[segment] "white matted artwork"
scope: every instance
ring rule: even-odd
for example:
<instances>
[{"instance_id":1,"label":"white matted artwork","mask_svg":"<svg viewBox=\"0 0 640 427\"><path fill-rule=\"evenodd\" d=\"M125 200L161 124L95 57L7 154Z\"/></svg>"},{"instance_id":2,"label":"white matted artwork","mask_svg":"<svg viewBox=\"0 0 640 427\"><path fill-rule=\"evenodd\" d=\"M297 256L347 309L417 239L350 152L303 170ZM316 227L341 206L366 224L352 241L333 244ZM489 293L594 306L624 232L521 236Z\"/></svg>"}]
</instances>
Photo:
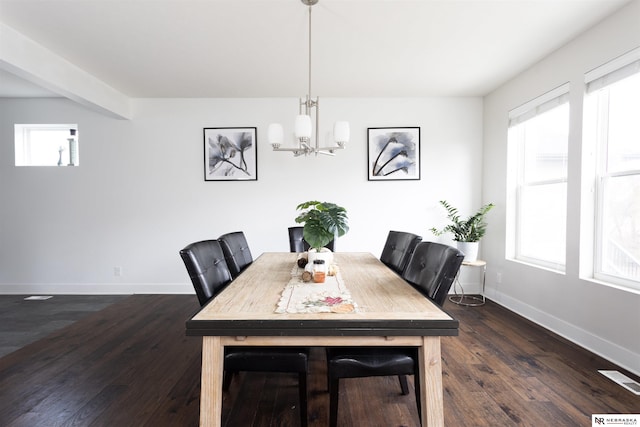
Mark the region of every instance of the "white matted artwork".
<instances>
[{"instance_id":1,"label":"white matted artwork","mask_svg":"<svg viewBox=\"0 0 640 427\"><path fill-rule=\"evenodd\" d=\"M251 127L235 128L229 127L221 128L204 128L204 181L226 181L249 180L257 180L257 127Z\"/></svg>"},{"instance_id":2,"label":"white matted artwork","mask_svg":"<svg viewBox=\"0 0 640 427\"><path fill-rule=\"evenodd\" d=\"M372 181L377 180L420 180L420 127L403 127L389 128L368 128L368 179Z\"/></svg>"}]
</instances>

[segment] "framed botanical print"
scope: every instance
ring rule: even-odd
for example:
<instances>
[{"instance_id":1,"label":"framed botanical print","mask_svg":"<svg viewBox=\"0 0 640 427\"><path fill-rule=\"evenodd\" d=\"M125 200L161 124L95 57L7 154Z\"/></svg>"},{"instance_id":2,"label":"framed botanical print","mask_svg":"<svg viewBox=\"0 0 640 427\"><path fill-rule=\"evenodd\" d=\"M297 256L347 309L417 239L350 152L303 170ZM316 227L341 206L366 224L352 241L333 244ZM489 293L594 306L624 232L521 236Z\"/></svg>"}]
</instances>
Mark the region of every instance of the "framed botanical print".
<instances>
[{"instance_id":1,"label":"framed botanical print","mask_svg":"<svg viewBox=\"0 0 640 427\"><path fill-rule=\"evenodd\" d=\"M406 127L396 128L386 127L384 128L368 128L368 177L369 181L406 180L420 180L420 127Z\"/></svg>"},{"instance_id":2,"label":"framed botanical print","mask_svg":"<svg viewBox=\"0 0 640 427\"><path fill-rule=\"evenodd\" d=\"M224 181L257 180L257 127L251 127L237 128L229 127L221 128L204 128L204 181Z\"/></svg>"}]
</instances>

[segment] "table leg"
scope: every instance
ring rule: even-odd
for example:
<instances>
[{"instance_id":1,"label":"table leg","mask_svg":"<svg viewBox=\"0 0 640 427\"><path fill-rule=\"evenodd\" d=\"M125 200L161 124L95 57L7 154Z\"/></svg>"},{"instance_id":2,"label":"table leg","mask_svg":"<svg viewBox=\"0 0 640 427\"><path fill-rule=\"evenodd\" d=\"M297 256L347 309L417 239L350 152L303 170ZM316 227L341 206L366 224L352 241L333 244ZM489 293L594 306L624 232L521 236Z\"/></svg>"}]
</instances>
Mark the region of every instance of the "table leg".
<instances>
[{"instance_id":1,"label":"table leg","mask_svg":"<svg viewBox=\"0 0 640 427\"><path fill-rule=\"evenodd\" d=\"M205 427L221 427L222 405L222 389L223 367L224 360L223 355L224 348L221 345L220 337L210 336L203 336L202 357L201 389L200 406L200 426Z\"/></svg>"},{"instance_id":2,"label":"table leg","mask_svg":"<svg viewBox=\"0 0 640 427\"><path fill-rule=\"evenodd\" d=\"M422 412L421 414L423 427L444 427L443 394L440 336L428 336L423 338L422 347L419 348L419 367L421 375L421 402Z\"/></svg>"}]
</instances>

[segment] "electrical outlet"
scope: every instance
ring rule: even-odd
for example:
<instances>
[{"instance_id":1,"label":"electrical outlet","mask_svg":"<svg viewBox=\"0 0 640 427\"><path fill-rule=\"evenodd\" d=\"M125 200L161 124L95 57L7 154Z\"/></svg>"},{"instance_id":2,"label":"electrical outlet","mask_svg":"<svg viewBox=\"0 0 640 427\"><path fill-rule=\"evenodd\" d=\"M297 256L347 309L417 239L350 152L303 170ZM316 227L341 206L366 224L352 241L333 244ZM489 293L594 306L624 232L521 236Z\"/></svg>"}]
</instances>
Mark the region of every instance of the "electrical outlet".
<instances>
[{"instance_id":1,"label":"electrical outlet","mask_svg":"<svg viewBox=\"0 0 640 427\"><path fill-rule=\"evenodd\" d=\"M499 284L503 283L502 282L502 272L497 272L496 275L496 282Z\"/></svg>"},{"instance_id":2,"label":"electrical outlet","mask_svg":"<svg viewBox=\"0 0 640 427\"><path fill-rule=\"evenodd\" d=\"M114 267L114 276L119 277L123 276L122 275L122 267L118 266Z\"/></svg>"}]
</instances>

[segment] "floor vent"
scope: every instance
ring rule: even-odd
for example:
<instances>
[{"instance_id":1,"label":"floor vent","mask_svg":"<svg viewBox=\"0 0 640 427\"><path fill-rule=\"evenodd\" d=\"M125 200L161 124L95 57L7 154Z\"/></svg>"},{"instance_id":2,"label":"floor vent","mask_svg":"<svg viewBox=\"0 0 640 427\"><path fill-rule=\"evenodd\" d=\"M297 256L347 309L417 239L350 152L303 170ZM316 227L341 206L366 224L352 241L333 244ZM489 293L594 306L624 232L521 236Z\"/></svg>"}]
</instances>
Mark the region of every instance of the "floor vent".
<instances>
[{"instance_id":1,"label":"floor vent","mask_svg":"<svg viewBox=\"0 0 640 427\"><path fill-rule=\"evenodd\" d=\"M51 298L54 296L31 296L24 298L24 300L46 300Z\"/></svg>"},{"instance_id":2,"label":"floor vent","mask_svg":"<svg viewBox=\"0 0 640 427\"><path fill-rule=\"evenodd\" d=\"M636 395L640 395L640 383L637 382L623 374L618 371L612 370L599 370L599 372L613 381L630 391Z\"/></svg>"}]
</instances>

